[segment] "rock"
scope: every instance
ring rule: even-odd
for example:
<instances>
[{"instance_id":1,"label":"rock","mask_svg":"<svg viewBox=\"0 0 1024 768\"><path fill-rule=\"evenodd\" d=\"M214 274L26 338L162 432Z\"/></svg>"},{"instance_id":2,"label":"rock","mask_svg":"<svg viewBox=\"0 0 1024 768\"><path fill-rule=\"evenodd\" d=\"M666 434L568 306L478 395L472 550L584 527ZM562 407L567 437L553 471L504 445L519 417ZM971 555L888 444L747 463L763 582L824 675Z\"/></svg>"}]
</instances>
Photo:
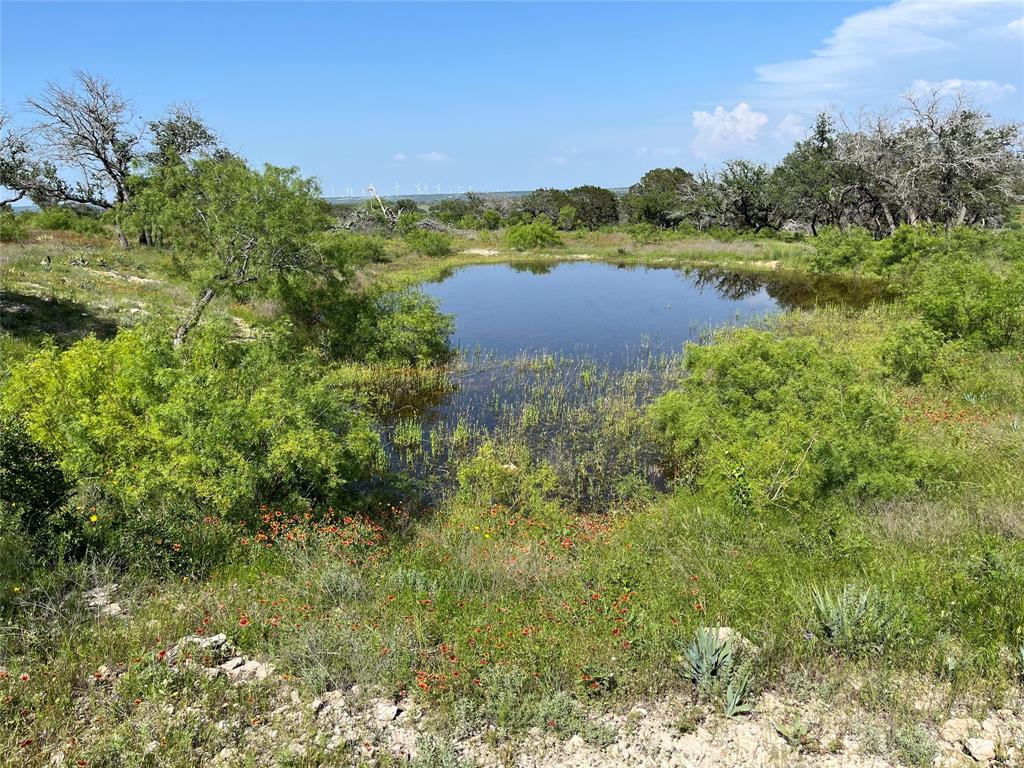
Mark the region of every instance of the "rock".
<instances>
[{"instance_id":1,"label":"rock","mask_svg":"<svg viewBox=\"0 0 1024 768\"><path fill-rule=\"evenodd\" d=\"M382 723L387 723L391 722L397 718L401 710L395 704L381 700L374 704L372 712L375 720Z\"/></svg>"},{"instance_id":2,"label":"rock","mask_svg":"<svg viewBox=\"0 0 1024 768\"><path fill-rule=\"evenodd\" d=\"M255 660L245 660L239 665L233 665L238 659L231 659L233 666L225 671L230 681L236 683L259 681L265 680L271 674L271 667Z\"/></svg>"},{"instance_id":3,"label":"rock","mask_svg":"<svg viewBox=\"0 0 1024 768\"><path fill-rule=\"evenodd\" d=\"M123 610L118 603L114 602L104 606L99 611L100 615L117 618L123 614Z\"/></svg>"},{"instance_id":4,"label":"rock","mask_svg":"<svg viewBox=\"0 0 1024 768\"><path fill-rule=\"evenodd\" d=\"M732 646L737 649L752 654L756 654L759 650L757 646L743 636L739 631L727 626L707 628L714 634L720 643L731 642Z\"/></svg>"},{"instance_id":5,"label":"rock","mask_svg":"<svg viewBox=\"0 0 1024 768\"><path fill-rule=\"evenodd\" d=\"M953 718L946 721L941 727L939 731L940 737L944 740L952 743L961 742L967 739L971 733L976 731L979 727L978 721L973 718Z\"/></svg>"},{"instance_id":6,"label":"rock","mask_svg":"<svg viewBox=\"0 0 1024 768\"><path fill-rule=\"evenodd\" d=\"M225 672L230 672L244 665L245 661L244 657L239 656L230 659L218 666Z\"/></svg>"},{"instance_id":7,"label":"rock","mask_svg":"<svg viewBox=\"0 0 1024 768\"><path fill-rule=\"evenodd\" d=\"M975 738L968 738L965 743L965 747L969 755L980 763L987 764L995 759L995 745L993 741L989 739Z\"/></svg>"}]
</instances>

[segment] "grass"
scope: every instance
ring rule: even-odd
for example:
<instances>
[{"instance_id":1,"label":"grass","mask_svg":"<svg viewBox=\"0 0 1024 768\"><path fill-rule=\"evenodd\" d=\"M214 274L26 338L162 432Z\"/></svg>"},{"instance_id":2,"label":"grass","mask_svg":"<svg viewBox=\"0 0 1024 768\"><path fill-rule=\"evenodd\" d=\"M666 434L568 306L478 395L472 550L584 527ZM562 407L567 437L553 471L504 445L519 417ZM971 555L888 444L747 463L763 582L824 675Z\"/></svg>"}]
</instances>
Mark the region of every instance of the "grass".
<instances>
[{"instance_id":1,"label":"grass","mask_svg":"<svg viewBox=\"0 0 1024 768\"><path fill-rule=\"evenodd\" d=\"M1008 653L1024 642L1024 533L1018 512L1024 502L1018 469L1024 462L1024 356L1016 349L970 353L951 350L917 386L886 378L880 350L904 311L900 304L793 312L767 322L774 334L814 338L841 353L902 408L904 425L925 458L928 478L918 493L889 501L830 500L809 510L742 516L719 496L670 484L645 407L657 394L680 383L679 359L657 357L621 374L587 362L544 357L505 362L477 402L469 386L437 420L421 418L423 404L442 405L452 389L446 372L353 364L334 374L346 385L359 384L393 437L394 461L420 479L404 503L374 509L331 530L269 513L265 525L239 532L234 561L199 579L113 573L96 561L60 564L10 587L17 610L0 635L0 748L13 765L44 765L59 750L70 760L102 765L158 746L163 764L194 764L232 746L251 723L308 734L311 722L280 723L282 685L310 696L355 684L396 696L406 693L441 713L454 730L494 725L501 740L535 726L600 742L586 715L637 697L693 690L683 651L703 627L731 626L755 645L748 695L732 692L732 715L770 687L888 714L890 730L875 734L879 750L912 765L928 765L936 748L913 705L922 685L943 699L927 716L938 720L960 701L996 707L1012 698L1019 672ZM26 307L23 317L4 324L6 348L27 350L49 335L66 344L82 333L132 323L139 314L177 312L192 295L161 252L138 249L123 254L93 242L48 241L38 236L30 245L2 245L4 300ZM799 269L807 256L804 244L669 239L640 245L623 232L568 234L560 251L528 254L529 264L585 256L641 264L714 264ZM157 655L185 634L225 632L244 652L275 664L274 684L241 688L166 668ZM409 284L466 264L506 262L509 255L466 252L500 246L485 232L454 255L434 260L407 254L363 270L366 284ZM125 620L97 619L82 602L82 590L114 580L125 583L119 598L131 611ZM800 728L785 726L798 743L811 742ZM454 758L436 744L439 764ZM700 720L683 712L681 729Z\"/></svg>"}]
</instances>

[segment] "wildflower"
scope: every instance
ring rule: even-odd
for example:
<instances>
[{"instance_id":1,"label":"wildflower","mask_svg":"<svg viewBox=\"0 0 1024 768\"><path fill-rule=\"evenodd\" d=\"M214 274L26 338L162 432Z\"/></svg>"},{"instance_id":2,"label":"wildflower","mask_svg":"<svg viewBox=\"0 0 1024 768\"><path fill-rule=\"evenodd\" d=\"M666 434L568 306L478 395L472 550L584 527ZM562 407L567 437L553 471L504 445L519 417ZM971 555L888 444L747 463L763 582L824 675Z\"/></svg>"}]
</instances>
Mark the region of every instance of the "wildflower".
<instances>
[{"instance_id":1,"label":"wildflower","mask_svg":"<svg viewBox=\"0 0 1024 768\"><path fill-rule=\"evenodd\" d=\"M98 518L97 514L92 514L89 519L93 523L97 522Z\"/></svg>"},{"instance_id":2,"label":"wildflower","mask_svg":"<svg viewBox=\"0 0 1024 768\"><path fill-rule=\"evenodd\" d=\"M239 626L244 627L249 626L247 625L251 622L250 621L248 617L243 615L239 620Z\"/></svg>"},{"instance_id":3,"label":"wildflower","mask_svg":"<svg viewBox=\"0 0 1024 768\"><path fill-rule=\"evenodd\" d=\"M23 682L27 682L30 678L29 674L25 673L23 673L19 676L19 680Z\"/></svg>"}]
</instances>

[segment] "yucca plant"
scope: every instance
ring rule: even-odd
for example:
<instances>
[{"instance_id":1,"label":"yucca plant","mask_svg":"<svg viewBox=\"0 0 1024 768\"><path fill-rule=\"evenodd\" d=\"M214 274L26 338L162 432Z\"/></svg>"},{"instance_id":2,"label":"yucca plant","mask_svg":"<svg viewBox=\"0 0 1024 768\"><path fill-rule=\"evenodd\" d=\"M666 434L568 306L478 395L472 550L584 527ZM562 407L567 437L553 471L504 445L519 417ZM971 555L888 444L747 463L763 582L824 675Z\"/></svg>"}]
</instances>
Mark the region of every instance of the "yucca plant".
<instances>
[{"instance_id":1,"label":"yucca plant","mask_svg":"<svg viewBox=\"0 0 1024 768\"><path fill-rule=\"evenodd\" d=\"M846 584L840 592L836 593L827 588L812 587L811 596L814 616L820 632L826 642L839 652L854 656L870 655L879 652L894 640L899 631L897 615L890 607L882 594L875 587L861 588L853 584Z\"/></svg>"}]
</instances>

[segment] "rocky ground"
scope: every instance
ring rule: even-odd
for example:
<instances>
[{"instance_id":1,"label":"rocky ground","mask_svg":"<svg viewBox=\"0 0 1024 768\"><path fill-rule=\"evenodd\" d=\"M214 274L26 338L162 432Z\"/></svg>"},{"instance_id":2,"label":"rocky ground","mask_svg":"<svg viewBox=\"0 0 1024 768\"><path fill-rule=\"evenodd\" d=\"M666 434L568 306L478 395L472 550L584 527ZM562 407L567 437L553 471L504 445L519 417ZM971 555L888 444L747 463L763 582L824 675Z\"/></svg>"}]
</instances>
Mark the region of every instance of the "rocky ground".
<instances>
[{"instance_id":1,"label":"rocky ground","mask_svg":"<svg viewBox=\"0 0 1024 768\"><path fill-rule=\"evenodd\" d=\"M422 768L478 767L483 768L623 768L771 766L882 768L889 766L932 766L947 768L1024 766L1024 697L1018 692L1009 709L950 713L942 693L924 683L908 720L905 713L899 724L882 708L864 709L849 692L827 701L819 696L761 692L748 715L729 719L679 693L591 714L570 737L537 727L524 734L505 734L492 727L452 722L426 709L411 698L392 699L356 686L310 698L267 662L243 655L225 634L185 636L157 655L170 672L198 679L218 680L230 686L249 686L253 696L270 697L269 716L239 723L239 718L179 707L170 702L154 703L169 722L211 718L232 745L215 754L196 754L198 764L227 768L239 765L315 765L390 766L408 764ZM128 614L114 601L115 585L87 593L94 612L118 620ZM124 668L103 666L95 672L92 688L113 690ZM49 762L54 767L66 763L59 752ZM146 750L158 754L161 747L155 740ZM846 684L856 692L859 682L849 679Z\"/></svg>"}]
</instances>

